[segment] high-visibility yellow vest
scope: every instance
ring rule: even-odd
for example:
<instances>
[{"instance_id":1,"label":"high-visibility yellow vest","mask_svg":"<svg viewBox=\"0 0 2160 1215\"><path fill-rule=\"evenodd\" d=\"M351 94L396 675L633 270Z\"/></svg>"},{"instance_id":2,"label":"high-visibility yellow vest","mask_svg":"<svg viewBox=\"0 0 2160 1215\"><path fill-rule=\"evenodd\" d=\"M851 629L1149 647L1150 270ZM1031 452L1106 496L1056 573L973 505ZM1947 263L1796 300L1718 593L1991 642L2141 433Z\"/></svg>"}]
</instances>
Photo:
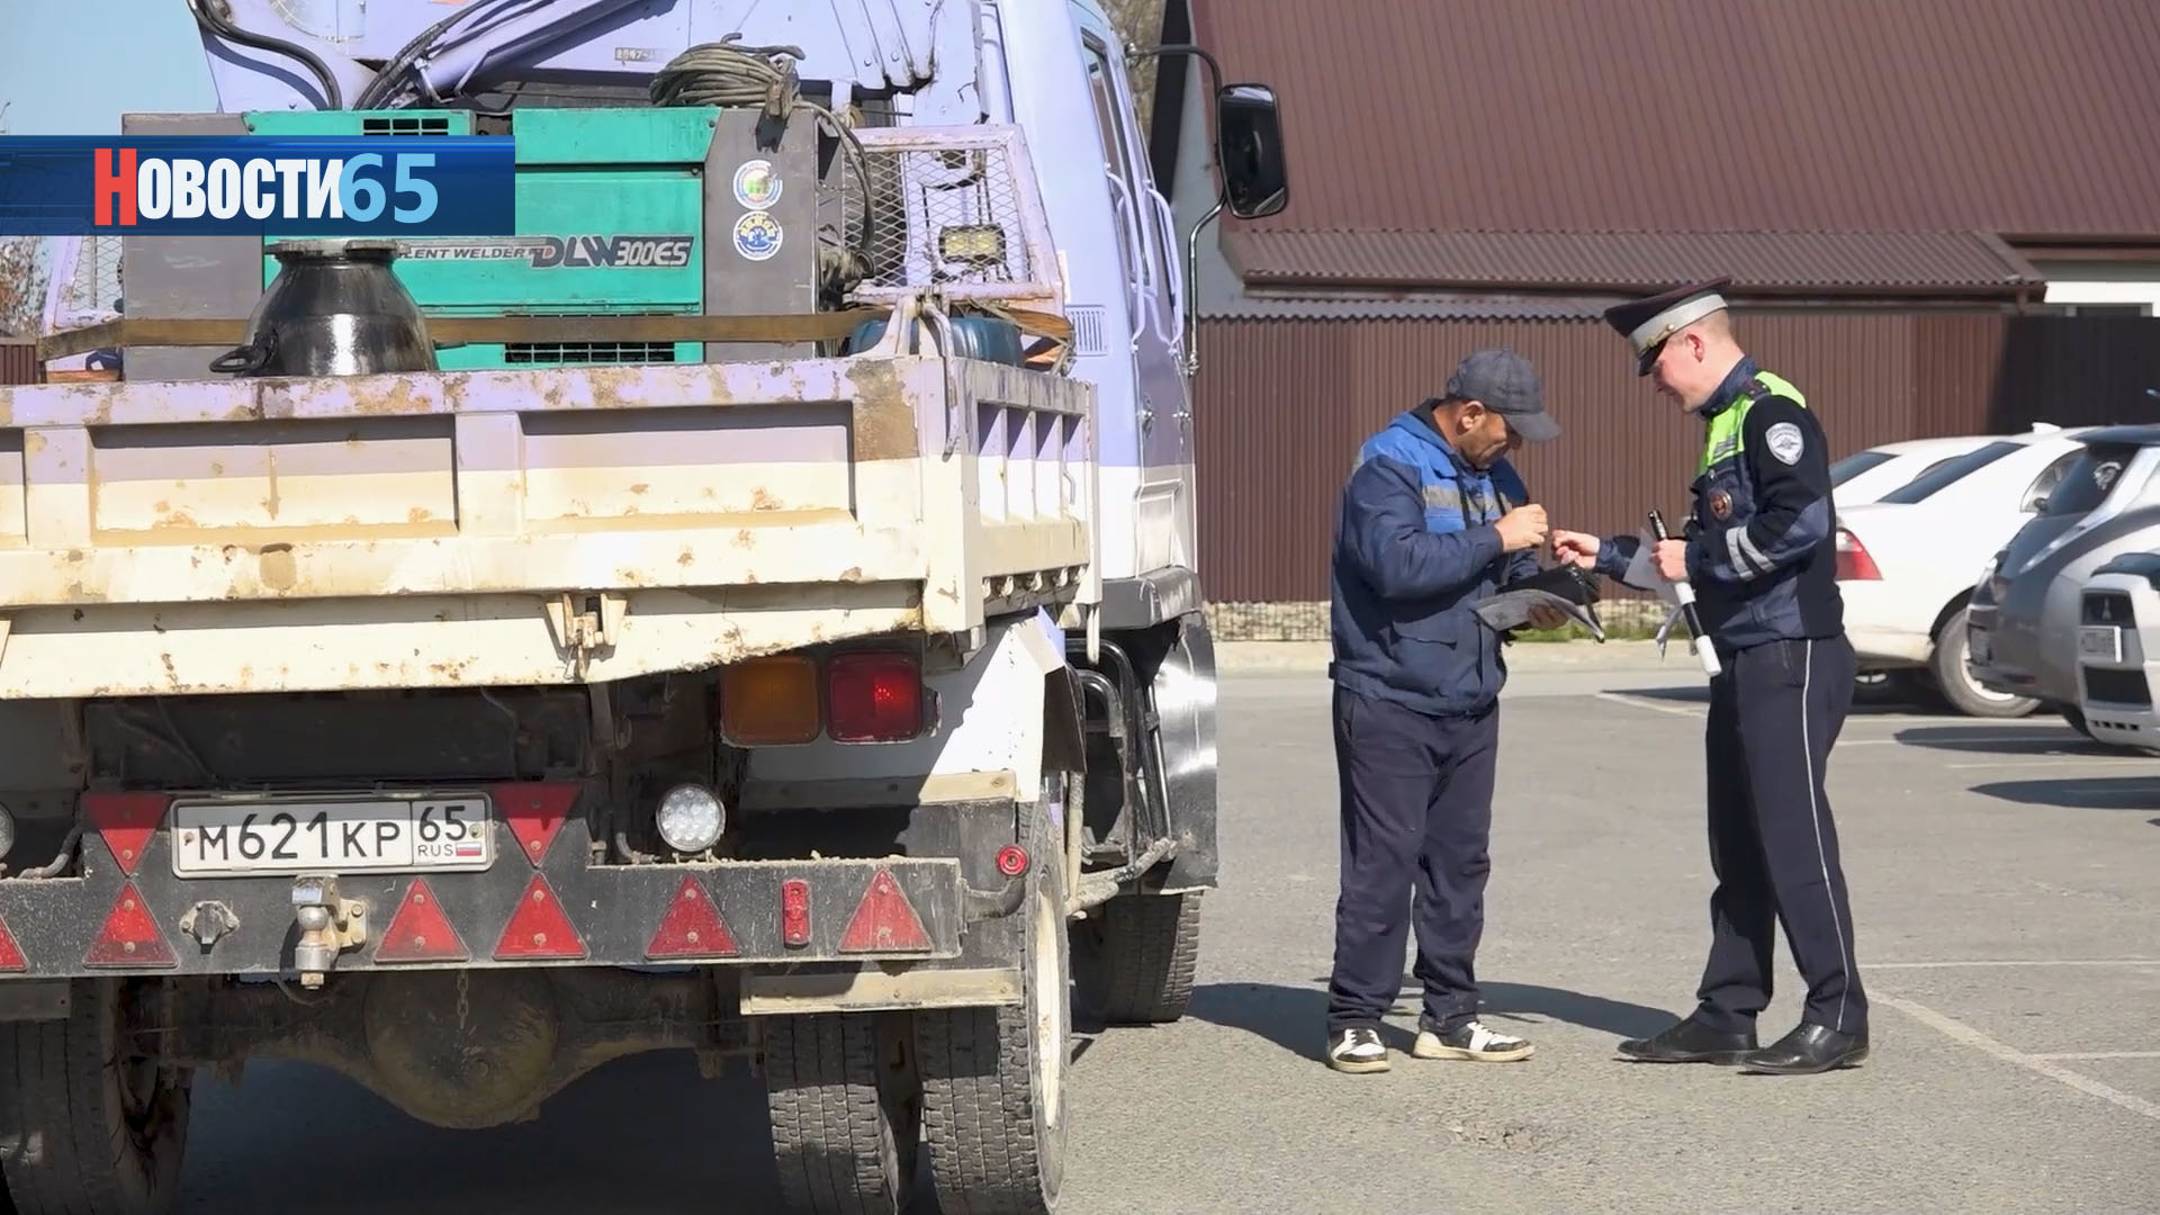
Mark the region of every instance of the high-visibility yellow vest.
<instances>
[{"instance_id":1,"label":"high-visibility yellow vest","mask_svg":"<svg viewBox=\"0 0 2160 1215\"><path fill-rule=\"evenodd\" d=\"M1741 456L1744 444L1744 424L1746 416L1754 403L1766 396L1786 397L1806 409L1805 398L1794 385L1781 377L1767 372L1758 372L1754 381L1769 391L1744 390L1736 401L1710 420L1704 451L1698 471L1705 474L1715 465Z\"/></svg>"}]
</instances>

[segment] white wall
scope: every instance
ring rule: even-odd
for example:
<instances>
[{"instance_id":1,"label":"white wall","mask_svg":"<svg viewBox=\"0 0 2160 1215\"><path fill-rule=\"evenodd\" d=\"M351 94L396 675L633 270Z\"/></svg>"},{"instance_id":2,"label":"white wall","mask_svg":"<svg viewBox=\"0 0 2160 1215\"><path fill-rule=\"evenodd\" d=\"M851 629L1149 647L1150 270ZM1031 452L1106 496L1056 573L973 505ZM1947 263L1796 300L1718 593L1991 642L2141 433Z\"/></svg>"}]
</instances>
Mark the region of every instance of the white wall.
<instances>
[{"instance_id":1,"label":"white wall","mask_svg":"<svg viewBox=\"0 0 2160 1215\"><path fill-rule=\"evenodd\" d=\"M2074 262L2035 261L2035 265L2048 281L2045 303L2052 304L2140 305L2147 315L2160 315L2160 266L2152 263Z\"/></svg>"}]
</instances>

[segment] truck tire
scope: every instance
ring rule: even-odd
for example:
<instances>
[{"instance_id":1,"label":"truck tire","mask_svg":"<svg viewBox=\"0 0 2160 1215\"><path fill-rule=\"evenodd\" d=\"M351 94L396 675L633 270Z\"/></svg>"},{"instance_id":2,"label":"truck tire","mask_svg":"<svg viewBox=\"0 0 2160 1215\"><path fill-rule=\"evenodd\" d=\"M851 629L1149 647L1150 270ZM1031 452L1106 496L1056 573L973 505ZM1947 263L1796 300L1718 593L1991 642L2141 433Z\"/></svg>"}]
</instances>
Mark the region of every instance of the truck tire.
<instances>
[{"instance_id":1,"label":"truck tire","mask_svg":"<svg viewBox=\"0 0 2160 1215\"><path fill-rule=\"evenodd\" d=\"M915 1177L920 1123L920 1086L914 1070L912 1033L906 1014L813 1014L773 1017L761 1024L762 1059L774 1148L783 1197L790 1210L823 1215L887 1215L904 1210Z\"/></svg>"},{"instance_id":2,"label":"truck tire","mask_svg":"<svg viewBox=\"0 0 2160 1215\"><path fill-rule=\"evenodd\" d=\"M1972 717L2001 719L2020 718L2032 714L2041 704L2037 699L1995 692L1981 685L1967 669L1967 609L1961 606L1945 620L1935 633L1929 669L1937 690L1945 702L1956 711Z\"/></svg>"},{"instance_id":3,"label":"truck tire","mask_svg":"<svg viewBox=\"0 0 2160 1215\"><path fill-rule=\"evenodd\" d=\"M923 1083L924 1128L941 1209L948 1215L1045 1215L1055 1208L1062 1180L1067 1132L1065 1081L1070 1061L1070 965L1062 855L1037 817L1027 839L1032 862L1021 911L1024 1004L1017 1006L940 1010L915 1014Z\"/></svg>"},{"instance_id":4,"label":"truck tire","mask_svg":"<svg viewBox=\"0 0 2160 1215\"><path fill-rule=\"evenodd\" d=\"M76 982L70 993L70 1013L65 1020L0 1024L0 1165L17 1215L154 1215L171 1210L176 1197L191 1100L191 1076L164 1071L155 1062L122 1049L133 1039L123 1032L127 1007L124 990L114 982Z\"/></svg>"},{"instance_id":5,"label":"truck tire","mask_svg":"<svg viewBox=\"0 0 2160 1215\"><path fill-rule=\"evenodd\" d=\"M1179 1021L1188 1009L1194 985L1200 934L1200 895L1190 893L1174 895L1122 895L1108 901L1072 929L1077 1007L1106 1024L1161 1024Z\"/></svg>"}]
</instances>

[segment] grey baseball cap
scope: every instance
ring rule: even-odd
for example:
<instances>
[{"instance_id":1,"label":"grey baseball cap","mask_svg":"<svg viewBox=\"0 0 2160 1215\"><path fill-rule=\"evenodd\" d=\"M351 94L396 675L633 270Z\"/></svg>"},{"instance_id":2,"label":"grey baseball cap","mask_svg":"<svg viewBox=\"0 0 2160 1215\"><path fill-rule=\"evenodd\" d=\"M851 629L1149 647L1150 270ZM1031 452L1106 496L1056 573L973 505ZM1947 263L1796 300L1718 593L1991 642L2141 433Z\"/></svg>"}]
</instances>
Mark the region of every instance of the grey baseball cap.
<instances>
[{"instance_id":1,"label":"grey baseball cap","mask_svg":"<svg viewBox=\"0 0 2160 1215\"><path fill-rule=\"evenodd\" d=\"M1488 409L1503 416L1511 427L1527 441L1544 442L1559 437L1560 426L1545 410L1540 379L1529 359L1509 349L1481 349L1464 358L1446 384L1447 397L1481 402Z\"/></svg>"}]
</instances>

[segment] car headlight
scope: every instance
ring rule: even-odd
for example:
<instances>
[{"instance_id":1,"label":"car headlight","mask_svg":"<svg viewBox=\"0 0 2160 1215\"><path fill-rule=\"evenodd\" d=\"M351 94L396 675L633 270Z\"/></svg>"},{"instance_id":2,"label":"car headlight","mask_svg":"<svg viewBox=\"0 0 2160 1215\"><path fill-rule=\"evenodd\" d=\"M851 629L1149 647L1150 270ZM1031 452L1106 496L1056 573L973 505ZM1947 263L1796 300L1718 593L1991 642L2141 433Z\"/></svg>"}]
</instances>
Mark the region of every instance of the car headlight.
<instances>
[{"instance_id":1,"label":"car headlight","mask_svg":"<svg viewBox=\"0 0 2160 1215\"><path fill-rule=\"evenodd\" d=\"M2008 583L1999 573L2002 554L1998 553L1987 561L1981 572L1976 584L1990 602L2001 603Z\"/></svg>"}]
</instances>

